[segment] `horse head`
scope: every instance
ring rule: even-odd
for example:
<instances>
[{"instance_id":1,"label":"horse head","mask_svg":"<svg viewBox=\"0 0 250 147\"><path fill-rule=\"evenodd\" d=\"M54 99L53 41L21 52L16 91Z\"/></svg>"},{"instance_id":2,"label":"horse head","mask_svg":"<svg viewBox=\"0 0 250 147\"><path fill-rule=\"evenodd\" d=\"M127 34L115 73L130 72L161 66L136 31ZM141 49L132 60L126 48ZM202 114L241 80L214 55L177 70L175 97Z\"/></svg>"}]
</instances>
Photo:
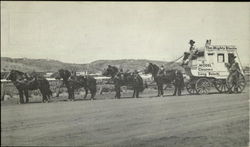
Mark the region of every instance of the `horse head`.
<instances>
[{"instance_id":1,"label":"horse head","mask_svg":"<svg viewBox=\"0 0 250 147\"><path fill-rule=\"evenodd\" d=\"M114 66L110 66L110 64L106 70L104 70L103 75L105 76L109 76L114 77L118 72L118 68Z\"/></svg>"},{"instance_id":2,"label":"horse head","mask_svg":"<svg viewBox=\"0 0 250 147\"><path fill-rule=\"evenodd\" d=\"M58 75L57 73L55 78L57 79L61 79L62 77L63 81L67 81L71 75L71 72L67 70L63 69L59 69L58 71Z\"/></svg>"},{"instance_id":3,"label":"horse head","mask_svg":"<svg viewBox=\"0 0 250 147\"><path fill-rule=\"evenodd\" d=\"M150 63L149 62L145 70L144 71L145 74L149 74L149 73L153 75L156 75L159 69L159 68L156 64Z\"/></svg>"},{"instance_id":4,"label":"horse head","mask_svg":"<svg viewBox=\"0 0 250 147\"><path fill-rule=\"evenodd\" d=\"M16 81L17 79L24 78L25 74L23 72L16 70L11 70L7 76L6 75L6 80Z\"/></svg>"}]
</instances>

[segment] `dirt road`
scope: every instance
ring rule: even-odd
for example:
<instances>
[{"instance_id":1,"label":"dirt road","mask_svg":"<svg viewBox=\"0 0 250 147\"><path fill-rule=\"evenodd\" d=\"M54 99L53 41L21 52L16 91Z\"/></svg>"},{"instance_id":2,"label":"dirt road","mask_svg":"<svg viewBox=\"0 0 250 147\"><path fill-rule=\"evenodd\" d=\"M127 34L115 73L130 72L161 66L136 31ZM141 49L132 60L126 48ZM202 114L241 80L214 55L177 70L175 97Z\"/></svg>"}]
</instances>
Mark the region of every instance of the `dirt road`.
<instances>
[{"instance_id":1,"label":"dirt road","mask_svg":"<svg viewBox=\"0 0 250 147\"><path fill-rule=\"evenodd\" d=\"M43 104L44 103L36 103L20 105L1 105L1 145L37 145L41 146L45 145L60 146L62 145L73 146L146 146L193 147L200 146L204 147L221 146L244 147L248 146L249 134L249 99L248 92L239 94L214 94L202 96L195 95L191 96L190 95L178 97L174 96L165 97L161 98L157 97L153 97L133 99L119 99L121 100L112 99L89 101L82 101L66 102L62 101Z\"/></svg>"}]
</instances>

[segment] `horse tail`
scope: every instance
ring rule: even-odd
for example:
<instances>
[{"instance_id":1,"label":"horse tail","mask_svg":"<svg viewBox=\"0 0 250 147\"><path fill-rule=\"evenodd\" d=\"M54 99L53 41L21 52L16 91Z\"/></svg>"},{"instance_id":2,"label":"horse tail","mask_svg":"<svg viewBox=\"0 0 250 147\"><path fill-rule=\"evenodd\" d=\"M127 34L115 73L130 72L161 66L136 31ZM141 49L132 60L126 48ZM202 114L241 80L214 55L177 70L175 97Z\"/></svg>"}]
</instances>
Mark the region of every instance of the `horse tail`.
<instances>
[{"instance_id":1,"label":"horse tail","mask_svg":"<svg viewBox=\"0 0 250 147\"><path fill-rule=\"evenodd\" d=\"M95 81L93 81L93 86L92 84L93 88L92 86L93 90L93 93L96 93L97 91L97 87L96 80L94 78Z\"/></svg>"},{"instance_id":2,"label":"horse tail","mask_svg":"<svg viewBox=\"0 0 250 147\"><path fill-rule=\"evenodd\" d=\"M148 87L148 83L145 81L143 85L143 89L149 88Z\"/></svg>"},{"instance_id":3,"label":"horse tail","mask_svg":"<svg viewBox=\"0 0 250 147\"><path fill-rule=\"evenodd\" d=\"M44 79L45 83L44 82L45 86L44 84L45 88L44 86L46 93L46 95L50 97L52 97L52 90L51 92L49 81L46 79Z\"/></svg>"},{"instance_id":4,"label":"horse tail","mask_svg":"<svg viewBox=\"0 0 250 147\"><path fill-rule=\"evenodd\" d=\"M48 95L52 97L52 92L49 88L48 91Z\"/></svg>"},{"instance_id":5,"label":"horse tail","mask_svg":"<svg viewBox=\"0 0 250 147\"><path fill-rule=\"evenodd\" d=\"M142 77L140 76L138 76L138 84L137 82L138 86L138 90L141 92L143 92L146 87L144 82L143 81Z\"/></svg>"},{"instance_id":6,"label":"horse tail","mask_svg":"<svg viewBox=\"0 0 250 147\"><path fill-rule=\"evenodd\" d=\"M95 78L91 77L90 76L87 80L89 81L87 81L88 85L87 83L89 89L90 89L93 94L95 95L97 91L97 83Z\"/></svg>"}]
</instances>

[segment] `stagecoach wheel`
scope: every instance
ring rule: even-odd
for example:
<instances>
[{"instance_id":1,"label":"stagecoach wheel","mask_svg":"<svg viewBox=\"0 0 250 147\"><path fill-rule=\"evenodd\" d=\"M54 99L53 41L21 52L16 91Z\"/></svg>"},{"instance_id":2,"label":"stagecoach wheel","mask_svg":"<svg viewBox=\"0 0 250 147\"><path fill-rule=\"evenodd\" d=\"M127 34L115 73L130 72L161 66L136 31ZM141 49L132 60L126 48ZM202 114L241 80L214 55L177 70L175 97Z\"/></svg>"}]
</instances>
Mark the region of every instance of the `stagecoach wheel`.
<instances>
[{"instance_id":1,"label":"stagecoach wheel","mask_svg":"<svg viewBox=\"0 0 250 147\"><path fill-rule=\"evenodd\" d=\"M196 90L198 94L208 94L211 88L211 85L209 80L205 78L202 78L198 80L197 81L195 85Z\"/></svg>"},{"instance_id":2,"label":"stagecoach wheel","mask_svg":"<svg viewBox=\"0 0 250 147\"><path fill-rule=\"evenodd\" d=\"M218 92L222 93L226 93L228 90L226 79L216 79L214 83L214 85Z\"/></svg>"},{"instance_id":3,"label":"stagecoach wheel","mask_svg":"<svg viewBox=\"0 0 250 147\"><path fill-rule=\"evenodd\" d=\"M195 84L195 80L193 80L189 81L186 85L186 88L189 94L196 94Z\"/></svg>"},{"instance_id":4,"label":"stagecoach wheel","mask_svg":"<svg viewBox=\"0 0 250 147\"><path fill-rule=\"evenodd\" d=\"M228 88L230 92L237 93L241 93L244 89L246 85L246 81L244 75L242 73L238 73L236 74L230 74L227 79L226 82Z\"/></svg>"}]
</instances>

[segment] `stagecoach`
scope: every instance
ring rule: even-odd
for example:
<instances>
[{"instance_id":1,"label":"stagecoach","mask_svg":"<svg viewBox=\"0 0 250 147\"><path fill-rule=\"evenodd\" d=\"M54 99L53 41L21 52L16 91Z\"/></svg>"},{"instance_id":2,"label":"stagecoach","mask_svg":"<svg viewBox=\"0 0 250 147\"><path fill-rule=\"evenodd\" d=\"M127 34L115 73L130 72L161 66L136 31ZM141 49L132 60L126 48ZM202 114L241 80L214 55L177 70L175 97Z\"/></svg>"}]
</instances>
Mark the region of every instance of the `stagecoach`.
<instances>
[{"instance_id":1,"label":"stagecoach","mask_svg":"<svg viewBox=\"0 0 250 147\"><path fill-rule=\"evenodd\" d=\"M191 94L208 94L211 90L213 86L218 92L223 93L228 92L229 89L236 93L240 93L244 90L246 83L243 73L242 67L240 63L240 60L237 53L237 48L232 45L211 45L211 40L206 43L205 47L198 48L195 58L191 59L187 65L183 65L185 72L189 78L188 82L186 83L186 87L187 91ZM236 55L235 61L239 63L240 71L238 75L238 80L233 82L231 79L233 75L229 73L229 71L226 65L230 63L228 62Z\"/></svg>"}]
</instances>

